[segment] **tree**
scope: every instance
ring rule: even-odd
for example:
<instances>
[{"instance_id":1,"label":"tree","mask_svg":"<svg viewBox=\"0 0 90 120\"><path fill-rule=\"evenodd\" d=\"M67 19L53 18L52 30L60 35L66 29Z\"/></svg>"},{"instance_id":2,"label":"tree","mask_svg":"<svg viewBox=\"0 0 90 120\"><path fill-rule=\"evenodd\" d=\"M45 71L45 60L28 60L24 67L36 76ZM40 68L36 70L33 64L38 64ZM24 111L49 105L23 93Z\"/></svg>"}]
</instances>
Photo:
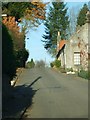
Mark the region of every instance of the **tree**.
<instances>
[{"instance_id":1,"label":"tree","mask_svg":"<svg viewBox=\"0 0 90 120\"><path fill-rule=\"evenodd\" d=\"M6 2L8 3L3 3L2 6L2 13L8 14L6 15L8 16L4 18L2 22L4 23L2 24L5 24L8 29L13 41L15 57L16 57L17 67L25 67L25 62L27 59L28 55L28 51L26 51L25 46L25 36L27 28L29 25L30 23L30 26L34 26L35 27L39 25L41 21L45 19L45 8L46 4L41 3L43 2L38 3L40 2L18 2L20 3L16 2ZM22 20L22 28L21 30L17 23L21 22ZM20 29L21 31L20 33ZM25 24L26 23L28 24Z\"/></svg>"},{"instance_id":2,"label":"tree","mask_svg":"<svg viewBox=\"0 0 90 120\"><path fill-rule=\"evenodd\" d=\"M55 55L56 55L57 39L57 34L59 30L61 34L61 39L66 39L67 35L67 32L66 31L68 27L69 23L68 17L67 14L67 8L64 8L67 6L63 3L65 2L52 2L52 6L50 6L49 11L47 15L47 17L44 24L45 26L45 34L42 35L44 36L42 36L44 40L41 40L45 43L44 46L50 54Z\"/></svg>"},{"instance_id":3,"label":"tree","mask_svg":"<svg viewBox=\"0 0 90 120\"><path fill-rule=\"evenodd\" d=\"M24 48L25 46L25 36L23 35L25 35L24 31L21 31L20 33L20 28L17 24L15 20L15 17L11 16L7 16L9 17L4 17L2 21L5 26L7 27L10 34L12 38L14 47L14 50L17 51Z\"/></svg>"},{"instance_id":4,"label":"tree","mask_svg":"<svg viewBox=\"0 0 90 120\"><path fill-rule=\"evenodd\" d=\"M36 65L35 64L33 60L32 58L30 62L29 60L26 65L27 68L32 68Z\"/></svg>"},{"instance_id":5,"label":"tree","mask_svg":"<svg viewBox=\"0 0 90 120\"><path fill-rule=\"evenodd\" d=\"M23 18L29 20L28 23L30 21L31 24L34 24L34 26L39 24L41 22L39 21L45 19L45 6L47 5L41 2L6 2L8 3L3 2L2 5L2 13L4 13L8 15L9 16L14 16L16 21L18 22L22 22L21 21Z\"/></svg>"},{"instance_id":6,"label":"tree","mask_svg":"<svg viewBox=\"0 0 90 120\"><path fill-rule=\"evenodd\" d=\"M77 6L75 7L71 7L73 8L69 9L69 22L70 20L69 24L68 35L69 38L76 30L77 19L78 13L78 9L76 13L76 11L77 7L80 8Z\"/></svg>"},{"instance_id":7,"label":"tree","mask_svg":"<svg viewBox=\"0 0 90 120\"><path fill-rule=\"evenodd\" d=\"M45 67L45 61L41 60L36 62L36 67Z\"/></svg>"},{"instance_id":8,"label":"tree","mask_svg":"<svg viewBox=\"0 0 90 120\"><path fill-rule=\"evenodd\" d=\"M79 25L80 26L84 25L86 22L86 14L88 10L89 12L89 9L87 5L88 4L84 4L80 11L78 16L77 19L77 27Z\"/></svg>"},{"instance_id":9,"label":"tree","mask_svg":"<svg viewBox=\"0 0 90 120\"><path fill-rule=\"evenodd\" d=\"M7 27L10 34L12 38L14 50L15 57L16 59L16 63L17 67L25 67L25 63L27 59L29 54L27 50L25 48L25 31L22 30L20 33L20 28L17 24L15 20L15 17L10 16L8 17L3 18L2 23L3 21L4 26L5 24L6 26Z\"/></svg>"},{"instance_id":10,"label":"tree","mask_svg":"<svg viewBox=\"0 0 90 120\"><path fill-rule=\"evenodd\" d=\"M22 49L17 51L17 53L15 50L15 54L17 67L25 67L25 64L27 60L29 55L28 51L24 48Z\"/></svg>"},{"instance_id":11,"label":"tree","mask_svg":"<svg viewBox=\"0 0 90 120\"><path fill-rule=\"evenodd\" d=\"M61 61L57 59L54 60L54 61L50 63L50 66L53 67L60 68L61 66Z\"/></svg>"}]
</instances>

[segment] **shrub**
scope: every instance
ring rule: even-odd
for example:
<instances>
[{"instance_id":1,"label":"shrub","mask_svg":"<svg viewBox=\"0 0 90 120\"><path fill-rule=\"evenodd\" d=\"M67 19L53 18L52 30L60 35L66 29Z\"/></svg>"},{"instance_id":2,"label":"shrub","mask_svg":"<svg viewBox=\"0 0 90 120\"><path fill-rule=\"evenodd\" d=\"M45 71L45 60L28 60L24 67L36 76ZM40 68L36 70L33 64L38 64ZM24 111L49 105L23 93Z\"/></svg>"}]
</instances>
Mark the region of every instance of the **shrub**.
<instances>
[{"instance_id":1,"label":"shrub","mask_svg":"<svg viewBox=\"0 0 90 120\"><path fill-rule=\"evenodd\" d=\"M66 73L66 70L65 69L61 67L60 70L61 73Z\"/></svg>"},{"instance_id":2,"label":"shrub","mask_svg":"<svg viewBox=\"0 0 90 120\"><path fill-rule=\"evenodd\" d=\"M49 66L54 67L55 65L56 68L60 68L61 64L61 61L57 59L49 64L51 65Z\"/></svg>"},{"instance_id":3,"label":"shrub","mask_svg":"<svg viewBox=\"0 0 90 120\"><path fill-rule=\"evenodd\" d=\"M73 68L67 68L68 69L66 69L68 73L70 71L73 72Z\"/></svg>"},{"instance_id":4,"label":"shrub","mask_svg":"<svg viewBox=\"0 0 90 120\"><path fill-rule=\"evenodd\" d=\"M2 72L3 74L7 74L8 76L12 78L15 74L16 72L16 62L14 54L13 45L12 39L11 36L10 36L8 31L6 27L4 27L6 26L2 24Z\"/></svg>"},{"instance_id":5,"label":"shrub","mask_svg":"<svg viewBox=\"0 0 90 120\"><path fill-rule=\"evenodd\" d=\"M61 61L57 59L54 61L54 66L55 64L56 68L60 68L61 64Z\"/></svg>"},{"instance_id":6,"label":"shrub","mask_svg":"<svg viewBox=\"0 0 90 120\"><path fill-rule=\"evenodd\" d=\"M35 64L33 60L32 58L30 62L29 60L26 65L27 68L32 68L36 65Z\"/></svg>"},{"instance_id":7,"label":"shrub","mask_svg":"<svg viewBox=\"0 0 90 120\"><path fill-rule=\"evenodd\" d=\"M29 55L28 51L24 48L23 49L16 51L15 52L16 61L17 67L25 67L25 64Z\"/></svg>"},{"instance_id":8,"label":"shrub","mask_svg":"<svg viewBox=\"0 0 90 120\"><path fill-rule=\"evenodd\" d=\"M81 78L89 79L90 75L89 71L81 70L78 74L78 76L83 77Z\"/></svg>"},{"instance_id":9,"label":"shrub","mask_svg":"<svg viewBox=\"0 0 90 120\"><path fill-rule=\"evenodd\" d=\"M51 67L54 67L54 63L52 61L50 64Z\"/></svg>"}]
</instances>

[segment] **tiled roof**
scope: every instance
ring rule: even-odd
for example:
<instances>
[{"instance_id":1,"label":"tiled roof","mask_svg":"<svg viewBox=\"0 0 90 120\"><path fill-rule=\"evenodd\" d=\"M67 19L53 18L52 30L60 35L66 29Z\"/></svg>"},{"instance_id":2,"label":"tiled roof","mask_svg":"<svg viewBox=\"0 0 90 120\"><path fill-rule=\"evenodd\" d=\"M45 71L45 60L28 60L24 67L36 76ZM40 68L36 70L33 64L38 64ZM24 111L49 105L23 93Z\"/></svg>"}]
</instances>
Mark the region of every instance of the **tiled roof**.
<instances>
[{"instance_id":1,"label":"tiled roof","mask_svg":"<svg viewBox=\"0 0 90 120\"><path fill-rule=\"evenodd\" d=\"M56 56L57 59L60 55L63 49L65 48L66 40L60 40L59 45L58 52Z\"/></svg>"},{"instance_id":2,"label":"tiled roof","mask_svg":"<svg viewBox=\"0 0 90 120\"><path fill-rule=\"evenodd\" d=\"M63 48L62 47L66 44L66 40L60 40L59 46L59 50Z\"/></svg>"}]
</instances>

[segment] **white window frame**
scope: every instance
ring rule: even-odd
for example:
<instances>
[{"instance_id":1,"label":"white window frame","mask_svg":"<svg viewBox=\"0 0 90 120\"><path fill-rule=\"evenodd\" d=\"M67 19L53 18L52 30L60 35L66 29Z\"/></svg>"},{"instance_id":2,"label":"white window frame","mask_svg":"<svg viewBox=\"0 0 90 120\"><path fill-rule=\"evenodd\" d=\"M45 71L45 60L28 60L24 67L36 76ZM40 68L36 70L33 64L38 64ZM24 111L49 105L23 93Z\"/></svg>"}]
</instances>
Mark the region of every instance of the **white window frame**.
<instances>
[{"instance_id":1,"label":"white window frame","mask_svg":"<svg viewBox=\"0 0 90 120\"><path fill-rule=\"evenodd\" d=\"M74 65L80 65L81 64L80 57L80 52L74 52Z\"/></svg>"}]
</instances>

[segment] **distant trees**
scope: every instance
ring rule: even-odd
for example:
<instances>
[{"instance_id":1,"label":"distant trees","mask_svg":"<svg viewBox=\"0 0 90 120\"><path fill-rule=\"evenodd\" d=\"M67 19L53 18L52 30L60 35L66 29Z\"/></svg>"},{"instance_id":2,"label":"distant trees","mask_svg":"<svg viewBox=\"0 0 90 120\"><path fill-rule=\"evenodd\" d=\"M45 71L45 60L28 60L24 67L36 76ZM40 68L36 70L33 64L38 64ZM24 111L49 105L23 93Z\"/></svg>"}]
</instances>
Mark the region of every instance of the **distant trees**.
<instances>
[{"instance_id":1,"label":"distant trees","mask_svg":"<svg viewBox=\"0 0 90 120\"><path fill-rule=\"evenodd\" d=\"M41 60L40 61L36 61L36 67L45 67L45 61Z\"/></svg>"},{"instance_id":2,"label":"distant trees","mask_svg":"<svg viewBox=\"0 0 90 120\"><path fill-rule=\"evenodd\" d=\"M86 22L86 15L87 11L89 11L88 5L86 4L84 4L80 11L78 16L77 19L77 27L79 25L80 26L84 25Z\"/></svg>"},{"instance_id":3,"label":"distant trees","mask_svg":"<svg viewBox=\"0 0 90 120\"><path fill-rule=\"evenodd\" d=\"M32 58L30 62L29 60L26 64L26 67L29 68L33 68L35 65L35 63Z\"/></svg>"},{"instance_id":4,"label":"distant trees","mask_svg":"<svg viewBox=\"0 0 90 120\"><path fill-rule=\"evenodd\" d=\"M44 24L45 26L45 34L43 34L42 38L43 36L43 43L45 43L44 46L49 53L54 56L55 55L56 55L57 39L57 34L59 30L61 34L61 39L65 39L67 36L67 29L69 25L69 22L67 14L67 9L65 4L63 3L65 2L52 2L52 6L50 6L49 11L47 15L47 17Z\"/></svg>"}]
</instances>

